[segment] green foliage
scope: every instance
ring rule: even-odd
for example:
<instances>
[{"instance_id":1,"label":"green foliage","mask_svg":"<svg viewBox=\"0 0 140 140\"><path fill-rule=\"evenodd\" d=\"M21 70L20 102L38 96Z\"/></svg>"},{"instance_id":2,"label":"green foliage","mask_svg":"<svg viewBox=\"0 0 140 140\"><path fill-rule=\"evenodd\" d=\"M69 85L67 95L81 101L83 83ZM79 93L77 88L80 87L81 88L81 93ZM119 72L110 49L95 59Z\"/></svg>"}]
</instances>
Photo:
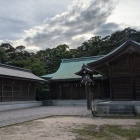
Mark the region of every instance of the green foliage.
<instances>
[{"instance_id":1,"label":"green foliage","mask_svg":"<svg viewBox=\"0 0 140 140\"><path fill-rule=\"evenodd\" d=\"M43 85L45 84L38 84L36 91L36 100L40 101L44 100L48 100L50 95L49 94L49 88L47 84Z\"/></svg>"},{"instance_id":2,"label":"green foliage","mask_svg":"<svg viewBox=\"0 0 140 140\"><path fill-rule=\"evenodd\" d=\"M140 138L140 125L131 126L123 127L125 126L113 125L105 125L99 126L94 125L90 125L80 128L74 129L71 131L78 134L77 136L77 140L89 140L94 139L99 140L97 139L106 140L115 140L113 139L122 140L122 139L129 140L135 140L139 138Z\"/></svg>"},{"instance_id":3,"label":"green foliage","mask_svg":"<svg viewBox=\"0 0 140 140\"><path fill-rule=\"evenodd\" d=\"M41 50L35 53L30 53L26 51L25 50L25 46L21 45L15 48L8 43L2 43L0 46L0 62L15 66L32 70L33 73L39 76L46 74L49 74L54 72L59 68L61 61L61 59L67 59L75 57L83 57L100 55L104 55L108 53L126 41L130 37L134 40L138 42L140 42L140 32L130 28L127 28L122 31L118 31L111 34L103 38L100 37L102 36L95 36L84 42L78 47L74 49L69 49L69 46L65 44L58 45L57 47L53 48L52 49L48 48L45 50Z\"/></svg>"},{"instance_id":4,"label":"green foliage","mask_svg":"<svg viewBox=\"0 0 140 140\"><path fill-rule=\"evenodd\" d=\"M5 52L1 47L0 49L0 61L1 63L5 63L6 62L8 58L7 59L7 54Z\"/></svg>"},{"instance_id":5,"label":"green foliage","mask_svg":"<svg viewBox=\"0 0 140 140\"><path fill-rule=\"evenodd\" d=\"M42 62L37 58L30 57L29 59L17 60L13 61L13 63L15 66L22 67L26 69L30 69L33 73L39 76L44 74L46 72L45 67L45 63Z\"/></svg>"},{"instance_id":6,"label":"green foliage","mask_svg":"<svg viewBox=\"0 0 140 140\"><path fill-rule=\"evenodd\" d=\"M25 48L25 46L21 45L19 46L17 46L16 49L17 52L23 52L23 51Z\"/></svg>"}]
</instances>

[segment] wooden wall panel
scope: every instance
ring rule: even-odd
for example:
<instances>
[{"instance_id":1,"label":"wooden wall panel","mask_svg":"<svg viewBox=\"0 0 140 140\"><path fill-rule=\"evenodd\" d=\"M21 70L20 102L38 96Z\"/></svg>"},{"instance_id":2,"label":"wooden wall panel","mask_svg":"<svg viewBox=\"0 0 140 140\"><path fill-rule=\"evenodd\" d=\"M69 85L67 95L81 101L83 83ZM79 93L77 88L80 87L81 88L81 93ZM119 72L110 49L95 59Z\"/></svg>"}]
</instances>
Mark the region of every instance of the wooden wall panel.
<instances>
[{"instance_id":1,"label":"wooden wall panel","mask_svg":"<svg viewBox=\"0 0 140 140\"><path fill-rule=\"evenodd\" d=\"M112 99L115 100L132 100L133 98L133 86L132 79L130 78L113 78L112 81Z\"/></svg>"},{"instance_id":2,"label":"wooden wall panel","mask_svg":"<svg viewBox=\"0 0 140 140\"><path fill-rule=\"evenodd\" d=\"M80 81L76 82L70 81L68 82L55 82L51 83L50 88L51 99L59 99L70 100L85 99L85 89L84 85L81 84Z\"/></svg>"},{"instance_id":3,"label":"wooden wall panel","mask_svg":"<svg viewBox=\"0 0 140 140\"><path fill-rule=\"evenodd\" d=\"M12 100L17 101L21 99L21 86L13 86L13 95Z\"/></svg>"},{"instance_id":4,"label":"wooden wall panel","mask_svg":"<svg viewBox=\"0 0 140 140\"><path fill-rule=\"evenodd\" d=\"M3 88L3 101L11 101L12 99L12 86L10 85L4 85Z\"/></svg>"},{"instance_id":5,"label":"wooden wall panel","mask_svg":"<svg viewBox=\"0 0 140 140\"><path fill-rule=\"evenodd\" d=\"M28 100L34 100L36 95L35 92L36 94L36 86L34 85L30 86L29 87L29 95Z\"/></svg>"},{"instance_id":6,"label":"wooden wall panel","mask_svg":"<svg viewBox=\"0 0 140 140\"><path fill-rule=\"evenodd\" d=\"M116 65L118 66L113 66L112 69L112 77L115 77L120 76L118 77L122 76L124 77L132 74L131 73L130 65L122 65L124 66Z\"/></svg>"},{"instance_id":7,"label":"wooden wall panel","mask_svg":"<svg viewBox=\"0 0 140 140\"><path fill-rule=\"evenodd\" d=\"M0 103L2 100L2 85L0 85Z\"/></svg>"},{"instance_id":8,"label":"wooden wall panel","mask_svg":"<svg viewBox=\"0 0 140 140\"><path fill-rule=\"evenodd\" d=\"M120 58L114 62L112 64L112 77L126 77L130 76L132 71L131 70L132 62L132 58L129 54L128 56L124 55L124 56Z\"/></svg>"},{"instance_id":9,"label":"wooden wall panel","mask_svg":"<svg viewBox=\"0 0 140 140\"><path fill-rule=\"evenodd\" d=\"M35 94L36 90L34 89L36 89L35 82L31 81L17 79L7 78L2 78L2 81L0 78L0 101L16 101L31 100L35 100Z\"/></svg>"},{"instance_id":10,"label":"wooden wall panel","mask_svg":"<svg viewBox=\"0 0 140 140\"><path fill-rule=\"evenodd\" d=\"M134 67L133 65L134 69L134 76L140 76L140 56L139 55L135 55L134 58Z\"/></svg>"},{"instance_id":11,"label":"wooden wall panel","mask_svg":"<svg viewBox=\"0 0 140 140\"><path fill-rule=\"evenodd\" d=\"M140 100L140 77L135 77L135 92L136 100Z\"/></svg>"}]
</instances>

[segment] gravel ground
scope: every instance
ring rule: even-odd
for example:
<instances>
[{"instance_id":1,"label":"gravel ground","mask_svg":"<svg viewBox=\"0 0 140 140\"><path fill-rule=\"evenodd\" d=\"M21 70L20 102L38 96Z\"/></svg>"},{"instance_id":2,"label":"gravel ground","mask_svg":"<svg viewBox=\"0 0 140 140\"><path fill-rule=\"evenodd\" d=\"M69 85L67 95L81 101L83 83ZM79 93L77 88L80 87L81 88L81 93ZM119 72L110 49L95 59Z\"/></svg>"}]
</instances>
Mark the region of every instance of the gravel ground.
<instances>
[{"instance_id":1,"label":"gravel ground","mask_svg":"<svg viewBox=\"0 0 140 140\"><path fill-rule=\"evenodd\" d=\"M81 139L77 139L77 134L73 133L72 132L73 129L77 128L81 128L85 125L96 125L98 126L106 124L111 125L120 125L124 127L128 127L133 126L140 122L140 120L136 119L104 119L97 117L98 118L88 117L74 117L56 116L58 117L53 117L36 120L19 124L6 127L0 128L0 140L79 140ZM83 139L82 139L80 140L85 140Z\"/></svg>"},{"instance_id":2,"label":"gravel ground","mask_svg":"<svg viewBox=\"0 0 140 140\"><path fill-rule=\"evenodd\" d=\"M30 108L26 109L12 110L10 111L0 112L0 127L14 124L21 123L23 122L32 120L46 117L53 116L92 116L91 113L91 111L88 111L85 106L66 106L68 107L62 106L44 106L42 107Z\"/></svg>"}]
</instances>

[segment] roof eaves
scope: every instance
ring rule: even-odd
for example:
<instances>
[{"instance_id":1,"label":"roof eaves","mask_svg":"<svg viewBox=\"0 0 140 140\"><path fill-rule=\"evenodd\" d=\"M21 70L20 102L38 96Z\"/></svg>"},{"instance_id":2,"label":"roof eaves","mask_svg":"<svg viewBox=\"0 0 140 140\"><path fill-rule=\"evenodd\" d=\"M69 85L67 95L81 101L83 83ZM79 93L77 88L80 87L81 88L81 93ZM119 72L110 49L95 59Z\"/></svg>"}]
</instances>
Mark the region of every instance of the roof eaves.
<instances>
[{"instance_id":1,"label":"roof eaves","mask_svg":"<svg viewBox=\"0 0 140 140\"><path fill-rule=\"evenodd\" d=\"M47 80L41 78L37 79L30 78L22 77L17 77L19 76L15 77L17 76L4 75L0 75L0 77L4 77L18 79L22 79L27 80L34 81L47 82Z\"/></svg>"},{"instance_id":2,"label":"roof eaves","mask_svg":"<svg viewBox=\"0 0 140 140\"><path fill-rule=\"evenodd\" d=\"M140 44L132 40L128 40L121 45L106 55L98 59L97 61L89 63L86 65L92 66L92 65L97 63L101 63L101 62L106 60L113 56L115 54L117 54L125 48L128 44L132 44L138 46L140 46Z\"/></svg>"},{"instance_id":3,"label":"roof eaves","mask_svg":"<svg viewBox=\"0 0 140 140\"><path fill-rule=\"evenodd\" d=\"M97 55L99 56L95 56L85 57L76 58L66 59L62 59L62 63L76 62L81 61L93 60L93 59L97 60L105 55Z\"/></svg>"},{"instance_id":4,"label":"roof eaves","mask_svg":"<svg viewBox=\"0 0 140 140\"><path fill-rule=\"evenodd\" d=\"M4 64L0 64L0 67L8 68L9 69L13 69L21 71L29 72L32 73L31 70L17 67L9 65Z\"/></svg>"},{"instance_id":5,"label":"roof eaves","mask_svg":"<svg viewBox=\"0 0 140 140\"><path fill-rule=\"evenodd\" d=\"M75 79L76 78L80 78L74 74L76 73L74 72L77 72L79 70L80 70L84 62L85 63L87 64L89 62L96 61L101 57L103 57L103 55L98 56L84 57L79 58L63 59L62 60L62 61L59 68L55 73L41 76L43 78L51 80L58 79L66 79L71 78ZM69 62L71 66L74 67L74 68L73 71L69 73L65 73L64 68L66 68L67 63L69 66ZM78 67L78 68L78 70L77 70L77 68L76 69L75 68L76 67ZM78 65L77 64L78 62Z\"/></svg>"}]
</instances>

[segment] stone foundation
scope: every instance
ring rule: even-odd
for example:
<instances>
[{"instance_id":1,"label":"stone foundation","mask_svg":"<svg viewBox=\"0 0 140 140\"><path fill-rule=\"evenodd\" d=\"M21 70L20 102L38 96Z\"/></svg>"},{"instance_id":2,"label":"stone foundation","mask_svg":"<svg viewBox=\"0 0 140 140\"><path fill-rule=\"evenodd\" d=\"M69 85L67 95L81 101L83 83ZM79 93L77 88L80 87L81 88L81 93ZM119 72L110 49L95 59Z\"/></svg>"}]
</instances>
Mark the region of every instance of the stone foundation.
<instances>
[{"instance_id":1,"label":"stone foundation","mask_svg":"<svg viewBox=\"0 0 140 140\"><path fill-rule=\"evenodd\" d=\"M42 106L42 101L14 101L12 102L0 102L0 111L12 110L17 109L26 108L35 107Z\"/></svg>"},{"instance_id":2,"label":"stone foundation","mask_svg":"<svg viewBox=\"0 0 140 140\"><path fill-rule=\"evenodd\" d=\"M96 111L97 115L101 116L105 115L106 117L106 115L115 114L113 115L118 114L123 114L132 115L132 113L137 115L138 114L139 116L140 112L140 101L109 101L105 102L100 102L96 104ZM114 113L111 112L113 109ZM133 112L132 110L133 108ZM123 111L124 109L124 113ZM128 109L128 113L127 111Z\"/></svg>"}]
</instances>

